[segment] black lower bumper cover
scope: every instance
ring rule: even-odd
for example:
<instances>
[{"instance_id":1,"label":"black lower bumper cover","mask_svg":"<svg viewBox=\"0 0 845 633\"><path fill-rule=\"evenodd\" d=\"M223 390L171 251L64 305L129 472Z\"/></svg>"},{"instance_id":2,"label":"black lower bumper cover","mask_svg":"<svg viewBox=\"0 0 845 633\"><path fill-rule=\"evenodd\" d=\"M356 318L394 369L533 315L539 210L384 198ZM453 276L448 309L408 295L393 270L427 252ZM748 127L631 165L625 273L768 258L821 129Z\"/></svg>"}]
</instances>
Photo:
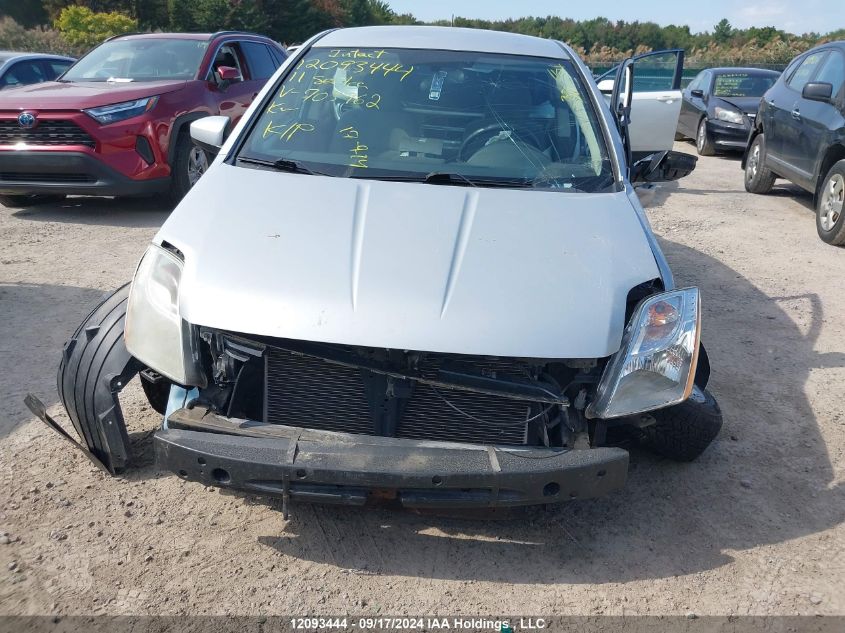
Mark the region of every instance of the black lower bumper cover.
<instances>
[{"instance_id":1,"label":"black lower bumper cover","mask_svg":"<svg viewBox=\"0 0 845 633\"><path fill-rule=\"evenodd\" d=\"M148 180L135 180L120 173L101 160L85 152L61 151L0 151L0 194L8 195L53 194L117 196L143 196L166 192L170 184L170 178L160 178Z\"/></svg>"},{"instance_id":2,"label":"black lower bumper cover","mask_svg":"<svg viewBox=\"0 0 845 633\"><path fill-rule=\"evenodd\" d=\"M598 448L586 450L566 450L529 447L498 447L344 434L273 425L273 437L252 437L174 428L158 430L154 439L157 464L187 479L218 486L312 502L363 505L370 501L393 501L409 508L477 508L526 506L602 496L622 487L627 476L628 452L618 448ZM179 418L180 410L170 416L171 423ZM219 421L226 419L208 413Z\"/></svg>"}]
</instances>

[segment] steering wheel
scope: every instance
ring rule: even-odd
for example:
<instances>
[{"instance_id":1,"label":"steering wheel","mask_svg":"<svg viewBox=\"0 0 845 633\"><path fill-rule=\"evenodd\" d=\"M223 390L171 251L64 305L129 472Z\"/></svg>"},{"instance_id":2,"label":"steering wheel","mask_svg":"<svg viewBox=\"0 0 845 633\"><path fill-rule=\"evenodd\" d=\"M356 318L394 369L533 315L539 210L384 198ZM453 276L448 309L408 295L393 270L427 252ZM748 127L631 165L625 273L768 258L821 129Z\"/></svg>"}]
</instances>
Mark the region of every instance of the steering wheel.
<instances>
[{"instance_id":1,"label":"steering wheel","mask_svg":"<svg viewBox=\"0 0 845 633\"><path fill-rule=\"evenodd\" d=\"M506 133L510 138L532 146L541 152L542 140L535 131L528 129L518 130L511 127L507 129L502 123L493 123L485 125L470 133L462 143L458 155L458 159L463 161L467 160L484 146L491 139L498 136L502 133Z\"/></svg>"}]
</instances>

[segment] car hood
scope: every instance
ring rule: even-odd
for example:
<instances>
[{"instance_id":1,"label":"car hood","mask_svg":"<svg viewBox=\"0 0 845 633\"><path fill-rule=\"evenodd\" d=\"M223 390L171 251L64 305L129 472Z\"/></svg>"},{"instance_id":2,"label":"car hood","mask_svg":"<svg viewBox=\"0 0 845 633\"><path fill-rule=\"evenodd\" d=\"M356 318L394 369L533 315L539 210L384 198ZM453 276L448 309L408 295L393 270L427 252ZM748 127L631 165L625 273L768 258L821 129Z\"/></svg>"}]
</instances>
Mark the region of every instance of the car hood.
<instances>
[{"instance_id":1,"label":"car hood","mask_svg":"<svg viewBox=\"0 0 845 633\"><path fill-rule=\"evenodd\" d=\"M717 101L722 101L731 106L747 114L756 114L761 101L761 97L731 97L727 98L718 96Z\"/></svg>"},{"instance_id":2,"label":"car hood","mask_svg":"<svg viewBox=\"0 0 845 633\"><path fill-rule=\"evenodd\" d=\"M51 109L62 109L77 110L133 100L179 90L186 85L186 80L169 80L164 81L129 83L103 82L46 82L13 88L0 92L0 109L25 110L41 111Z\"/></svg>"},{"instance_id":3,"label":"car hood","mask_svg":"<svg viewBox=\"0 0 845 633\"><path fill-rule=\"evenodd\" d=\"M640 219L625 192L598 194L464 187L299 175L217 164L202 178L161 229L154 241L166 241L182 250L186 261L179 294L181 316L191 323L248 334L384 348L470 354L551 358L594 358L608 356L620 347L627 294L633 286L660 276Z\"/></svg>"}]
</instances>

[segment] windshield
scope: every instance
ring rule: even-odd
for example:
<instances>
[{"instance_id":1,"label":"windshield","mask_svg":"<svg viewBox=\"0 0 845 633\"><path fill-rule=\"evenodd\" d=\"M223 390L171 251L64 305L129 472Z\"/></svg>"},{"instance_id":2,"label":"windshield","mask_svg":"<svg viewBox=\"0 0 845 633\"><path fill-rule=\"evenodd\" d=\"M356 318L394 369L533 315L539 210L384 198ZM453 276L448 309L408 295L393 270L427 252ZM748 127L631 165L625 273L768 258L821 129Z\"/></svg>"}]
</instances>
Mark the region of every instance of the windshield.
<instances>
[{"instance_id":1,"label":"windshield","mask_svg":"<svg viewBox=\"0 0 845 633\"><path fill-rule=\"evenodd\" d=\"M765 74L745 73L730 73L717 75L714 82L713 95L717 97L760 97L776 82L777 76Z\"/></svg>"},{"instance_id":2,"label":"windshield","mask_svg":"<svg viewBox=\"0 0 845 633\"><path fill-rule=\"evenodd\" d=\"M422 180L434 173L456 177L428 180L453 184L533 186L580 191L604 191L613 185L613 173L593 106L571 61L483 53L401 49L340 49L314 48L291 70L253 126L238 159L294 162L311 171L341 177Z\"/></svg>"},{"instance_id":3,"label":"windshield","mask_svg":"<svg viewBox=\"0 0 845 633\"><path fill-rule=\"evenodd\" d=\"M96 48L80 60L62 77L62 81L150 81L170 79L191 79L196 76L201 61L208 46L208 42L188 39L144 38L142 39L126 39L107 42Z\"/></svg>"}]
</instances>

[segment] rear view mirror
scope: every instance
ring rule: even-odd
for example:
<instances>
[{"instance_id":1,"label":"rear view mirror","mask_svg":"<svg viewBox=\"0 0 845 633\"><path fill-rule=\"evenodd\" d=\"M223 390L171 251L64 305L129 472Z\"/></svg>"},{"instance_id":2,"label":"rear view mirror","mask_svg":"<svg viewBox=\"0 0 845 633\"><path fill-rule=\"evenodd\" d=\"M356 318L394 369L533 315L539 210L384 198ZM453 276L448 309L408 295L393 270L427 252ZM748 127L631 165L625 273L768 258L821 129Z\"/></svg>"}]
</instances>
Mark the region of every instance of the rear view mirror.
<instances>
[{"instance_id":1,"label":"rear view mirror","mask_svg":"<svg viewBox=\"0 0 845 633\"><path fill-rule=\"evenodd\" d=\"M652 182L667 182L677 180L689 174L695 169L697 162L697 157L682 152L668 151L649 155L633 164L631 171L631 183Z\"/></svg>"},{"instance_id":2,"label":"rear view mirror","mask_svg":"<svg viewBox=\"0 0 845 633\"><path fill-rule=\"evenodd\" d=\"M226 81L240 81L241 77L240 73L238 69L234 67L224 66L218 66L218 73L221 80Z\"/></svg>"},{"instance_id":3,"label":"rear view mirror","mask_svg":"<svg viewBox=\"0 0 845 633\"><path fill-rule=\"evenodd\" d=\"M190 135L195 144L207 152L212 155L216 155L219 151L225 141L227 135L230 119L225 116L207 116L192 122L190 125Z\"/></svg>"},{"instance_id":4,"label":"rear view mirror","mask_svg":"<svg viewBox=\"0 0 845 633\"><path fill-rule=\"evenodd\" d=\"M612 93L614 86L614 79L604 79L598 82L597 86L600 92L604 94L608 94Z\"/></svg>"},{"instance_id":5,"label":"rear view mirror","mask_svg":"<svg viewBox=\"0 0 845 633\"><path fill-rule=\"evenodd\" d=\"M830 102L832 97L832 84L824 82L811 82L804 85L802 92L802 97L805 99L824 102Z\"/></svg>"},{"instance_id":6,"label":"rear view mirror","mask_svg":"<svg viewBox=\"0 0 845 633\"><path fill-rule=\"evenodd\" d=\"M690 95L693 97L699 98L703 98L704 94L703 90L699 89L694 89L690 91Z\"/></svg>"},{"instance_id":7,"label":"rear view mirror","mask_svg":"<svg viewBox=\"0 0 845 633\"><path fill-rule=\"evenodd\" d=\"M242 77L238 68L222 65L217 67L216 77L218 86L221 90L225 90L230 84L242 81Z\"/></svg>"}]
</instances>

